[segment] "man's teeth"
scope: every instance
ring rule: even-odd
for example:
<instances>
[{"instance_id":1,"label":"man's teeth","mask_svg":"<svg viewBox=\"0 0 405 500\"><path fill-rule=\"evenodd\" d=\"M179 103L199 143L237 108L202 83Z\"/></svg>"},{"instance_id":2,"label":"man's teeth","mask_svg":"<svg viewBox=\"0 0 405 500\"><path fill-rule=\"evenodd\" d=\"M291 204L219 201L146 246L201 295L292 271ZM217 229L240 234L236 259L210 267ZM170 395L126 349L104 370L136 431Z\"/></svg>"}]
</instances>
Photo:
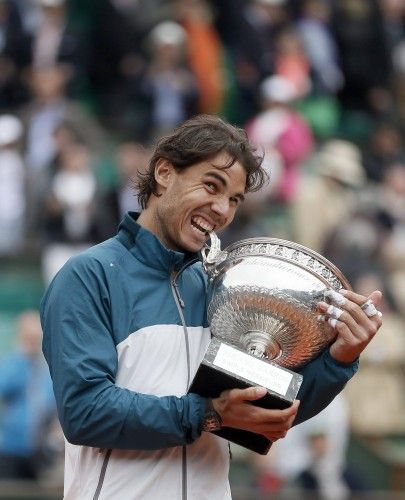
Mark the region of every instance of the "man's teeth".
<instances>
[{"instance_id":1,"label":"man's teeth","mask_svg":"<svg viewBox=\"0 0 405 500\"><path fill-rule=\"evenodd\" d=\"M204 218L198 217L193 217L191 222L192 222L193 227L194 227L205 234L206 234L213 230L213 226L203 219Z\"/></svg>"}]
</instances>

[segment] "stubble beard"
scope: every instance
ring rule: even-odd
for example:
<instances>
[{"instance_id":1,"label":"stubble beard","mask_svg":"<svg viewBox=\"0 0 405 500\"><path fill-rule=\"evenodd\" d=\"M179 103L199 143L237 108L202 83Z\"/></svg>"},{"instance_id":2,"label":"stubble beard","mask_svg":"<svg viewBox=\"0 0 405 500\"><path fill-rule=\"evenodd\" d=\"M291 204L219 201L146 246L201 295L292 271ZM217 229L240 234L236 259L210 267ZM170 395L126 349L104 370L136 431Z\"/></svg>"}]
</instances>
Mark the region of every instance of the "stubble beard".
<instances>
[{"instance_id":1,"label":"stubble beard","mask_svg":"<svg viewBox=\"0 0 405 500\"><path fill-rule=\"evenodd\" d=\"M163 244L168 248L172 250L181 250L178 243L171 237L169 228L170 224L170 217L167 216L172 213L172 209L162 206L164 207L158 207L154 218L155 220L155 226L157 230L157 234L156 235Z\"/></svg>"}]
</instances>

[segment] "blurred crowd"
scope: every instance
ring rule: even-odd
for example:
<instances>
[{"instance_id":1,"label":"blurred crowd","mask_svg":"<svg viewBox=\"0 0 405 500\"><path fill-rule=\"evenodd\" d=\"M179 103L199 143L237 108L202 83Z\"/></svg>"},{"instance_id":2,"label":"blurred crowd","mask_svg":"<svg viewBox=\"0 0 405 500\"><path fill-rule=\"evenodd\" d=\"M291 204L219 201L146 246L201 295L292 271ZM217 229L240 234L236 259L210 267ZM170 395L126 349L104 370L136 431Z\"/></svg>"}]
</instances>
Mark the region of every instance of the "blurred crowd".
<instances>
[{"instance_id":1,"label":"blurred crowd","mask_svg":"<svg viewBox=\"0 0 405 500\"><path fill-rule=\"evenodd\" d=\"M252 461L258 477L257 488L272 488L294 478L318 490L321 498L346 498L352 483L343 476L348 432L375 437L405 434L405 5L403 0L87 0L0 0L0 261L36 256L45 286L71 255L114 234L124 212L139 209L133 186L135 177L147 167L149 152L158 138L197 113L217 114L245 129L252 143L260 150L271 182L260 192L249 196L233 226L223 236L223 245L250 236L274 236L297 241L323 254L340 268L358 292L366 295L378 287L384 292L384 327L362 359L361 371L336 403L339 409L307 426L300 426L265 461ZM12 394L2 370L17 370L16 361L5 360L0 369L0 465L3 454L31 458L39 451L17 440L10 446L8 412L19 411L21 428L54 428L51 410L42 396L42 407L37 409L38 421L28 422L24 415L29 403L22 381ZM32 384L31 369L39 376L39 357L20 348L20 379ZM27 311L19 318L19 331L34 319L35 311ZM297 449L295 467L283 452L283 446ZM343 436L336 452L332 429ZM59 450L58 436L50 447ZM15 409L18 391L23 401Z\"/></svg>"}]
</instances>

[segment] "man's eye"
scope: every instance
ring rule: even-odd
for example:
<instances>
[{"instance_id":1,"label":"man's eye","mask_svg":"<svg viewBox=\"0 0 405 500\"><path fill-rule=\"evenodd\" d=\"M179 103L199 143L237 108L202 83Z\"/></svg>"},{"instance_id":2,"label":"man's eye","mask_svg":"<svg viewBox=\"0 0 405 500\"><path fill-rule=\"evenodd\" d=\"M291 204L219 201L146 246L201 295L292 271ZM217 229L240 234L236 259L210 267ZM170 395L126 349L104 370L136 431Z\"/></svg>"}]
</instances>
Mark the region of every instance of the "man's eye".
<instances>
[{"instance_id":1,"label":"man's eye","mask_svg":"<svg viewBox=\"0 0 405 500\"><path fill-rule=\"evenodd\" d=\"M205 185L211 192L215 192L216 190L216 186L215 184L210 182L206 182Z\"/></svg>"},{"instance_id":2,"label":"man's eye","mask_svg":"<svg viewBox=\"0 0 405 500\"><path fill-rule=\"evenodd\" d=\"M230 200L233 205L237 206L239 204L240 200L240 199L235 197L231 197Z\"/></svg>"}]
</instances>

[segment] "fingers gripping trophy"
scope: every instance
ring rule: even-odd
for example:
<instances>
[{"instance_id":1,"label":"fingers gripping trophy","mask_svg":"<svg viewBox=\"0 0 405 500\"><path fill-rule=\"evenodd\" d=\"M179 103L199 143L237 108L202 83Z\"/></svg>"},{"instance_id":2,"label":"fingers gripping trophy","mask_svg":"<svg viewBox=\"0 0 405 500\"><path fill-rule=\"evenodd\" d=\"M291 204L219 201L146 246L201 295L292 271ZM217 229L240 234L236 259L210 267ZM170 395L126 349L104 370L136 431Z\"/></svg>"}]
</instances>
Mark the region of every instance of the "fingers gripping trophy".
<instances>
[{"instance_id":1,"label":"fingers gripping trophy","mask_svg":"<svg viewBox=\"0 0 405 500\"><path fill-rule=\"evenodd\" d=\"M350 284L338 268L322 256L306 247L290 241L270 238L255 238L239 241L222 250L219 238L211 231L211 246L203 249L201 253L204 270L208 276L208 319L212 335L211 341L189 390L205 397L216 398L223 390L259 386L267 387L267 395L253 403L264 408L281 409L290 407L295 400L303 379L301 375L295 371L312 359L335 341L337 334L337 323L345 312L346 299L342 290L352 293ZM222 437L259 453L267 454L272 442L265 436L248 431L223 426L216 434ZM361 309L368 318L382 317L370 298L361 305Z\"/></svg>"}]
</instances>

